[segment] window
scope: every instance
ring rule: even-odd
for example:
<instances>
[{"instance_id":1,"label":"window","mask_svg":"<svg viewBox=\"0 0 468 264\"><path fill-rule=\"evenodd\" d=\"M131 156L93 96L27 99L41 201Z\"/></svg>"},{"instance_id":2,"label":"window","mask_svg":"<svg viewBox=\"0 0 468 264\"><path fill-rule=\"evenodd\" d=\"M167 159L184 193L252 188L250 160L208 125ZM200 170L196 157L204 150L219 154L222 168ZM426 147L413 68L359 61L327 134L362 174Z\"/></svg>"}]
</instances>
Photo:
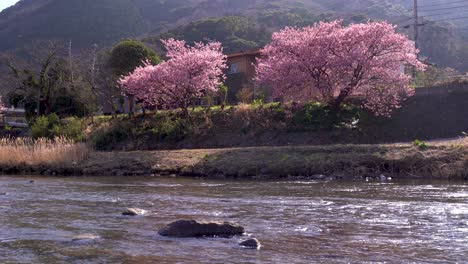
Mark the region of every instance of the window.
<instances>
[{"instance_id":1,"label":"window","mask_svg":"<svg viewBox=\"0 0 468 264\"><path fill-rule=\"evenodd\" d=\"M236 63L232 63L234 64L231 64L229 69L229 73L234 74L234 73L238 73L238 64Z\"/></svg>"}]
</instances>

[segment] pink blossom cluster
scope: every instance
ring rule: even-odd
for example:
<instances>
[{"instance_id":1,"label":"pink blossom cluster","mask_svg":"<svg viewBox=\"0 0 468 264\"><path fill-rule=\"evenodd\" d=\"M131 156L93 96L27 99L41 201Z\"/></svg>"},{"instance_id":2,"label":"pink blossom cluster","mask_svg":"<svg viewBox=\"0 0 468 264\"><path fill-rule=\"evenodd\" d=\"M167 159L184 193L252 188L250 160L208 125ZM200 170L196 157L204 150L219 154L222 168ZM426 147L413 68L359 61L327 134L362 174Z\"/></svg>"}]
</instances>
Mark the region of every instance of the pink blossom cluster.
<instances>
[{"instance_id":1,"label":"pink blossom cluster","mask_svg":"<svg viewBox=\"0 0 468 264\"><path fill-rule=\"evenodd\" d=\"M171 39L163 41L167 51L168 60L154 66L148 63L141 67L136 68L134 72L120 79L120 84L125 94L134 96L146 106L152 106L162 109L173 109L180 108L186 110L195 99L205 97L208 93L217 91L218 87L225 79L224 71L226 68L226 57L223 53L221 43L217 42L212 42L207 44L197 43L193 46L188 46L185 41L181 41Z\"/></svg>"},{"instance_id":2,"label":"pink blossom cluster","mask_svg":"<svg viewBox=\"0 0 468 264\"><path fill-rule=\"evenodd\" d=\"M424 65L416 58L418 52L411 41L404 35L396 33L394 26L385 22L378 22L363 24L354 24L346 27L342 26L342 20L328 23L322 22L309 27L299 28L287 28L273 34L271 43L262 50L262 56L258 61L256 69L258 81L271 85L274 92L274 96L283 100L294 100L300 102L315 100L327 103L334 107L339 107L345 99L351 96L358 97L363 100L363 107L378 115L390 115L393 109L398 108L403 100L414 93L409 84L410 78L401 70L406 66L413 66L418 69L424 69Z\"/></svg>"}]
</instances>

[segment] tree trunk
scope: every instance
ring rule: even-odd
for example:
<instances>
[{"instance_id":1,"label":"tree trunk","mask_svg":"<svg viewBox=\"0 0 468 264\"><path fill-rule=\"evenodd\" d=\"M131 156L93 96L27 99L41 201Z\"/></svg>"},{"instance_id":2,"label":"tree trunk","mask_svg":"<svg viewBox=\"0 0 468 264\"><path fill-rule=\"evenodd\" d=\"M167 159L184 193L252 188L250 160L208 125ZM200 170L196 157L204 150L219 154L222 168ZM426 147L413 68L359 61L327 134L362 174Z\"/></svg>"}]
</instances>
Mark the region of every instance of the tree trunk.
<instances>
[{"instance_id":1,"label":"tree trunk","mask_svg":"<svg viewBox=\"0 0 468 264\"><path fill-rule=\"evenodd\" d=\"M117 119L117 109L116 105L112 102L111 101L112 113L112 117L113 119Z\"/></svg>"},{"instance_id":2,"label":"tree trunk","mask_svg":"<svg viewBox=\"0 0 468 264\"><path fill-rule=\"evenodd\" d=\"M135 114L135 104L134 99L135 101L134 97L135 98L133 95L128 97L129 103L129 115L131 116Z\"/></svg>"},{"instance_id":3,"label":"tree trunk","mask_svg":"<svg viewBox=\"0 0 468 264\"><path fill-rule=\"evenodd\" d=\"M330 109L334 112L339 112L341 107L341 105L346 98L347 98L348 94L343 91L342 91L337 98L334 99L330 105Z\"/></svg>"},{"instance_id":4,"label":"tree trunk","mask_svg":"<svg viewBox=\"0 0 468 264\"><path fill-rule=\"evenodd\" d=\"M45 109L45 113L46 115L50 115L52 111L50 103L50 98L51 97L47 96L44 101Z\"/></svg>"}]
</instances>

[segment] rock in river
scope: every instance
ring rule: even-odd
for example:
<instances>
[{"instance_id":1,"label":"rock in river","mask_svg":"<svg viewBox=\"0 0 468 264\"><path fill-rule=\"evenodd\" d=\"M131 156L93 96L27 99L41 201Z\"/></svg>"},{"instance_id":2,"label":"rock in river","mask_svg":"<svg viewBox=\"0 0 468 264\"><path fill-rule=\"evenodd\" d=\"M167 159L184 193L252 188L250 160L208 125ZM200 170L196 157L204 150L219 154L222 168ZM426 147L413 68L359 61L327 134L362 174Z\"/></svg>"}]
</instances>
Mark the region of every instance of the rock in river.
<instances>
[{"instance_id":1,"label":"rock in river","mask_svg":"<svg viewBox=\"0 0 468 264\"><path fill-rule=\"evenodd\" d=\"M193 220L180 220L171 223L165 227L161 229L158 233L162 236L177 237L232 237L236 235L242 235L244 232L244 227L233 223L227 222L200 222Z\"/></svg>"},{"instance_id":2,"label":"rock in river","mask_svg":"<svg viewBox=\"0 0 468 264\"><path fill-rule=\"evenodd\" d=\"M87 242L92 241L100 238L99 237L99 236L92 234L81 234L83 235L74 236L72 239L73 242Z\"/></svg>"},{"instance_id":3,"label":"rock in river","mask_svg":"<svg viewBox=\"0 0 468 264\"><path fill-rule=\"evenodd\" d=\"M129 208L122 212L122 215L129 216L133 216L144 215L146 212L147 211L142 209L136 208Z\"/></svg>"},{"instance_id":4,"label":"rock in river","mask_svg":"<svg viewBox=\"0 0 468 264\"><path fill-rule=\"evenodd\" d=\"M245 248L252 249L260 249L261 245L259 240L255 238L254 238L243 241L239 245Z\"/></svg>"}]
</instances>

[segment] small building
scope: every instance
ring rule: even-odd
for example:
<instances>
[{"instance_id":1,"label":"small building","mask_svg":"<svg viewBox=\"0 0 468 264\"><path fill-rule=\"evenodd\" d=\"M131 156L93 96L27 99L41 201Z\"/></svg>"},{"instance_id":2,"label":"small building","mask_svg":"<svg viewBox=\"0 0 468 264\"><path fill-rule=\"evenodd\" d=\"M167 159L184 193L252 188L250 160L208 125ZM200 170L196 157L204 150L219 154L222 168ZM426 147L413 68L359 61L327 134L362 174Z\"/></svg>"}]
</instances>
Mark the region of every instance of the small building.
<instances>
[{"instance_id":1,"label":"small building","mask_svg":"<svg viewBox=\"0 0 468 264\"><path fill-rule=\"evenodd\" d=\"M232 74L243 73L248 77L252 79L255 75L255 68L254 66L256 62L257 58L259 58L261 53L259 49L249 51L233 53L227 55L228 72L227 73L228 75Z\"/></svg>"},{"instance_id":2,"label":"small building","mask_svg":"<svg viewBox=\"0 0 468 264\"><path fill-rule=\"evenodd\" d=\"M25 109L21 108L4 108L0 110L0 126L3 127L23 128L27 128L28 126L28 122L27 122Z\"/></svg>"},{"instance_id":3,"label":"small building","mask_svg":"<svg viewBox=\"0 0 468 264\"><path fill-rule=\"evenodd\" d=\"M228 103L235 103L240 101L239 94L244 89L243 93L251 93L253 98L254 98L261 94L265 97L268 97L269 93L264 87L260 87L254 82L255 74L255 65L258 59L261 55L260 49L255 49L255 50L236 52L227 55L227 62L228 68L226 74L227 78L226 85L229 89L228 96Z\"/></svg>"}]
</instances>

